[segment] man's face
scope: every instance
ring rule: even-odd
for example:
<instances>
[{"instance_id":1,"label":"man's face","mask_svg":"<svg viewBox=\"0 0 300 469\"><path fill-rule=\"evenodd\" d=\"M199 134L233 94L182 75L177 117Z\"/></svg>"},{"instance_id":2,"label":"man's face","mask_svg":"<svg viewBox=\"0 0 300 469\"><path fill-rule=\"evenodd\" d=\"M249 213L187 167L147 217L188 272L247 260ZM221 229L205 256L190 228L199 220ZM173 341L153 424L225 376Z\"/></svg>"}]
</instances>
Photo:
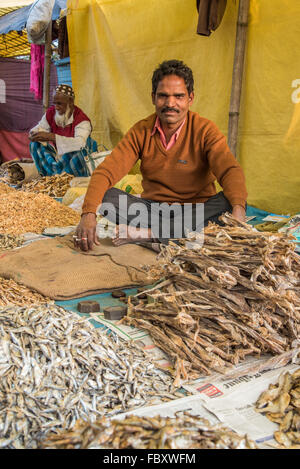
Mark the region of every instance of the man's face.
<instances>
[{"instance_id":1,"label":"man's face","mask_svg":"<svg viewBox=\"0 0 300 469\"><path fill-rule=\"evenodd\" d=\"M155 106L157 114L162 124L171 124L180 126L180 125L184 120L191 105L192 105L194 98L194 94L192 91L189 95L184 79L175 75L166 75L159 83L155 94L152 92L152 101Z\"/></svg>"},{"instance_id":2,"label":"man's face","mask_svg":"<svg viewBox=\"0 0 300 469\"><path fill-rule=\"evenodd\" d=\"M70 98L60 93L56 93L53 100L53 104L55 105L55 109L58 113L58 114L62 115L66 113L68 105L70 104Z\"/></svg>"}]
</instances>

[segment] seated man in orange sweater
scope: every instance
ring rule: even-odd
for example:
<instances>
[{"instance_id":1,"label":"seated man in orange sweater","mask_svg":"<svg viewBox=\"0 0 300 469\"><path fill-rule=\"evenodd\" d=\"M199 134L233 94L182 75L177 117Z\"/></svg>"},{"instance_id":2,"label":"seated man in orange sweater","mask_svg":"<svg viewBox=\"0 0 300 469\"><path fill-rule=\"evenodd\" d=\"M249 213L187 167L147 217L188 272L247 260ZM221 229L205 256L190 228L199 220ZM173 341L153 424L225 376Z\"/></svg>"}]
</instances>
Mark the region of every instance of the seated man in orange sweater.
<instances>
[{"instance_id":1,"label":"seated man in orange sweater","mask_svg":"<svg viewBox=\"0 0 300 469\"><path fill-rule=\"evenodd\" d=\"M225 137L213 122L189 110L194 98L192 71L182 62L177 60L164 61L154 72L152 79L152 99L156 112L133 126L105 160L94 171L87 191L82 210L82 216L74 237L74 245L85 251L93 248L93 243L98 244L96 233L96 212L99 205L101 213L116 222L118 228L113 243L119 245L128 242L156 241L166 243L170 239L186 237L187 231L199 231L211 220L217 222L220 215L228 210L237 219L244 221L247 195L243 171L227 145ZM140 199L112 187L130 171L139 158L141 165L143 192ZM185 224L181 213L187 208L189 222ZM223 192L216 193L215 180L222 186ZM137 217L136 213L142 213L143 217ZM161 210L170 207L175 210Z\"/></svg>"}]
</instances>

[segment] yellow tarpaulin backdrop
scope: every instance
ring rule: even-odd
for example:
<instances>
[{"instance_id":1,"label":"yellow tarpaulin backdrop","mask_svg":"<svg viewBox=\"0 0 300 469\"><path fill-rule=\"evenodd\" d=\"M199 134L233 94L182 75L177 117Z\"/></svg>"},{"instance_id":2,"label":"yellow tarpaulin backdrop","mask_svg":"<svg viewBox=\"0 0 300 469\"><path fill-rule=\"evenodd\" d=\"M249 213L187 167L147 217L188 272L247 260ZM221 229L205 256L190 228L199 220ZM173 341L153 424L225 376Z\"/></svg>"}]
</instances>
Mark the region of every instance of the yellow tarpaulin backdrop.
<instances>
[{"instance_id":1,"label":"yellow tarpaulin backdrop","mask_svg":"<svg viewBox=\"0 0 300 469\"><path fill-rule=\"evenodd\" d=\"M149 1L133 0L68 0L68 27L69 35L72 79L76 94L76 102L91 117L94 129L93 137L111 149L135 122L153 112L154 108L151 101L151 79L153 70L164 60L176 58L182 60L193 69L195 81L195 101L191 109L214 121L226 136L227 132L238 2L233 0L228 0L224 17L220 26L210 37L196 35L197 13L195 0L153 0ZM300 1L293 0L250 0L250 12L240 122L238 156L246 175L249 196L248 203L262 209L278 213L292 213L300 210L300 59L298 55L300 31Z\"/></svg>"}]
</instances>

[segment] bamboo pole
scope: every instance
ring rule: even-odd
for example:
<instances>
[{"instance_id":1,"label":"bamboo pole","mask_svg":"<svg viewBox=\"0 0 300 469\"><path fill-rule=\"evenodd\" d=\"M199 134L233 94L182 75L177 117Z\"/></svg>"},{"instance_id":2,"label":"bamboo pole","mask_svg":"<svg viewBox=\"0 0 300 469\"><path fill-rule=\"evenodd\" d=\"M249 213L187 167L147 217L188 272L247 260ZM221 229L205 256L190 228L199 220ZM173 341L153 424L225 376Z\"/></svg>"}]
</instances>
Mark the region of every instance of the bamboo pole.
<instances>
[{"instance_id":1,"label":"bamboo pole","mask_svg":"<svg viewBox=\"0 0 300 469\"><path fill-rule=\"evenodd\" d=\"M231 151L236 156L237 143L238 137L238 129L240 109L240 102L243 78L244 61L246 44L248 23L249 4L251 0L240 0L239 5L237 25L236 34L235 51L233 68L232 83L229 114L228 133L228 144Z\"/></svg>"},{"instance_id":2,"label":"bamboo pole","mask_svg":"<svg viewBox=\"0 0 300 469\"><path fill-rule=\"evenodd\" d=\"M44 65L43 88L43 109L45 113L49 106L50 79L50 74L51 54L52 32L52 22L51 20L46 31L45 50L44 61Z\"/></svg>"}]
</instances>

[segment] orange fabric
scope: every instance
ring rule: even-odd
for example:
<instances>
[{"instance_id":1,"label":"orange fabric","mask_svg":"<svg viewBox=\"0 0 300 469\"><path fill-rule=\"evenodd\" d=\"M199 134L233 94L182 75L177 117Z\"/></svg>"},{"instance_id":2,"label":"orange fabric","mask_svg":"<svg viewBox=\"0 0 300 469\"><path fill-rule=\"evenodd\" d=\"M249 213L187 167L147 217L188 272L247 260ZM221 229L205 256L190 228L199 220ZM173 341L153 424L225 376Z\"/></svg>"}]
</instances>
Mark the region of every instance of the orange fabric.
<instances>
[{"instance_id":1,"label":"orange fabric","mask_svg":"<svg viewBox=\"0 0 300 469\"><path fill-rule=\"evenodd\" d=\"M134 125L106 159L95 170L91 178L83 206L82 213L95 212L107 189L113 186L123 177L127 174L140 157L141 161L141 171L143 178L142 184L144 191L141 197L162 202L196 203L205 202L210 197L216 194L214 181L217 179L231 205L241 205L245 206L247 195L243 171L230 151L225 137L213 122L200 116L196 113L189 111L183 127L173 147L169 151L164 148L157 132L151 136L156 118L156 113Z\"/></svg>"}]
</instances>

